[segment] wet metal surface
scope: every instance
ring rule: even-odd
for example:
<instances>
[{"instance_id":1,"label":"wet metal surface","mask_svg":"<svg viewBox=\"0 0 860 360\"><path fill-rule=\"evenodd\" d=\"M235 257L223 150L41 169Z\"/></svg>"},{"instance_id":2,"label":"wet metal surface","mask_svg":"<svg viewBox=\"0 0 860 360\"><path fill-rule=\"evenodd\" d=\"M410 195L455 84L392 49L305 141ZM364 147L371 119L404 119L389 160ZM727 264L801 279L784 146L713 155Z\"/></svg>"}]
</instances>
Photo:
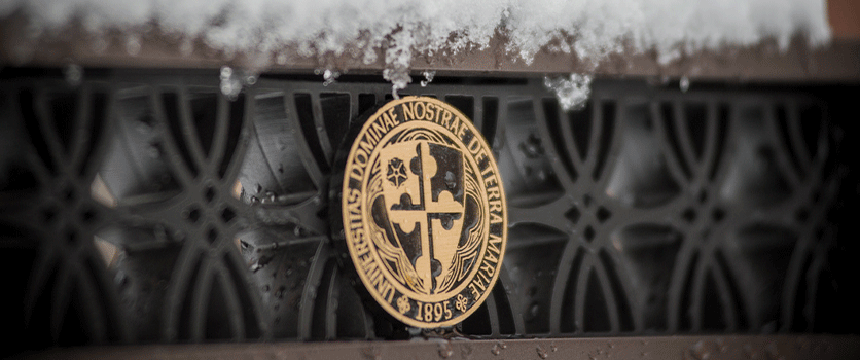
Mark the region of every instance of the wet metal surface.
<instances>
[{"instance_id":1,"label":"wet metal surface","mask_svg":"<svg viewBox=\"0 0 860 360\"><path fill-rule=\"evenodd\" d=\"M359 359L363 360L394 359L588 359L689 359L694 360L717 359L761 359L765 360L822 359L855 359L860 357L860 336L798 336L792 335L760 336L731 335L727 336L678 336L534 339L484 340L446 340L438 339L379 342L294 343L235 345L187 345L84 348L46 351L22 357L28 359L152 359L289 359Z\"/></svg>"}]
</instances>

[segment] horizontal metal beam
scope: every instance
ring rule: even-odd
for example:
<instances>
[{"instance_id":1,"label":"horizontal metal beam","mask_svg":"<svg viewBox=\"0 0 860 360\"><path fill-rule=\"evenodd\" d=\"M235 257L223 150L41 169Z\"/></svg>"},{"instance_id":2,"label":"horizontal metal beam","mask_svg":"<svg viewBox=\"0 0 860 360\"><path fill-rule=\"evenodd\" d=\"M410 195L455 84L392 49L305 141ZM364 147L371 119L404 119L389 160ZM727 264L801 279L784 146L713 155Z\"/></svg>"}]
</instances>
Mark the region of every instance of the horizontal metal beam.
<instances>
[{"instance_id":1,"label":"horizontal metal beam","mask_svg":"<svg viewBox=\"0 0 860 360\"><path fill-rule=\"evenodd\" d=\"M860 359L860 336L822 335L720 335L688 336L657 336L494 340L440 339L425 339L405 341L368 341L313 343L175 345L82 348L53 350L24 356L29 359L153 359L250 359L473 359L728 359L790 360L795 359Z\"/></svg>"}]
</instances>

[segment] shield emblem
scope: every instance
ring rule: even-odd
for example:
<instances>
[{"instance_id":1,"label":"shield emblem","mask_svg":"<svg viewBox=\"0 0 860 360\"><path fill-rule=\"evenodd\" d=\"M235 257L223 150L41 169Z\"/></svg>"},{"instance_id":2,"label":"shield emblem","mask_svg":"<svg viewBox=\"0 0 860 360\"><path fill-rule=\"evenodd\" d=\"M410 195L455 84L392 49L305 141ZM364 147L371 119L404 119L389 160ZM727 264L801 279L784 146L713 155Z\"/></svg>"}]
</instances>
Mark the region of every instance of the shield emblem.
<instances>
[{"instance_id":1,"label":"shield emblem","mask_svg":"<svg viewBox=\"0 0 860 360\"><path fill-rule=\"evenodd\" d=\"M448 290L440 288L442 281L451 270L462 232L464 218L464 157L459 150L448 146L422 140L394 144L384 149L380 155L384 178L383 193L389 225L399 247L403 250L421 281L416 291L428 294L438 293Z\"/></svg>"}]
</instances>

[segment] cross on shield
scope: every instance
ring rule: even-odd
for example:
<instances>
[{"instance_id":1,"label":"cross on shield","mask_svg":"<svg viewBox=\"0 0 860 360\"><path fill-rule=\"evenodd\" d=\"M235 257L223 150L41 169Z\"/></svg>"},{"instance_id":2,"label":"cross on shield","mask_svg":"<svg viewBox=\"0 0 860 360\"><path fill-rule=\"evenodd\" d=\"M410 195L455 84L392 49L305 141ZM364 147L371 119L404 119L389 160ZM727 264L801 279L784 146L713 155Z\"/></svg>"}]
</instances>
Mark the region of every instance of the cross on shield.
<instances>
[{"instance_id":1,"label":"cross on shield","mask_svg":"<svg viewBox=\"0 0 860 360\"><path fill-rule=\"evenodd\" d=\"M396 144L386 147L380 155L383 166L383 193L390 223L393 234L421 280L423 288L413 289L429 295L447 290L437 288L450 270L462 234L464 205L464 156L458 149L427 141L420 140Z\"/></svg>"}]
</instances>

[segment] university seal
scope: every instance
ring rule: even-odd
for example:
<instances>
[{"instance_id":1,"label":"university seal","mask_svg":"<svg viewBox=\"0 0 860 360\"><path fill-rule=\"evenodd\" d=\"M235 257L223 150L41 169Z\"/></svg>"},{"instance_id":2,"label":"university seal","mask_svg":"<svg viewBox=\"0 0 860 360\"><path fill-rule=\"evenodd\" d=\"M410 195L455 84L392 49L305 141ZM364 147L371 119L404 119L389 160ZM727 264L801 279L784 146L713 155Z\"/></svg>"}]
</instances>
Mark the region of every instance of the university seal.
<instances>
[{"instance_id":1,"label":"university seal","mask_svg":"<svg viewBox=\"0 0 860 360\"><path fill-rule=\"evenodd\" d=\"M460 322L473 313L487 297L498 278L506 245L507 213L504 191L496 163L489 146L467 117L454 107L433 98L407 97L385 104L366 120L355 137L345 161L340 205L343 221L343 238L352 264L365 289L387 313L405 324L423 328L450 326Z\"/></svg>"}]
</instances>

